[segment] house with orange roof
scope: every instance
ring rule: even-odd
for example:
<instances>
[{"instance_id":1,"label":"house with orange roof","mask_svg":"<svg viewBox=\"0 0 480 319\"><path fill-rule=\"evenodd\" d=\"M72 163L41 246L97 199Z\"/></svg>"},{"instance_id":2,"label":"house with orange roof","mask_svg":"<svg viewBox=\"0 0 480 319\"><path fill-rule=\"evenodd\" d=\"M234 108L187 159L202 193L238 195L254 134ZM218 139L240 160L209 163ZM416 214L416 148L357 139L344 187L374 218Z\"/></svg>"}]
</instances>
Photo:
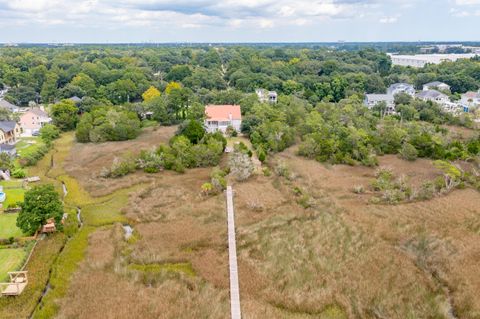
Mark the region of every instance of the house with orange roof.
<instances>
[{"instance_id":1,"label":"house with orange roof","mask_svg":"<svg viewBox=\"0 0 480 319\"><path fill-rule=\"evenodd\" d=\"M241 114L241 109L239 105L207 105L205 108L206 119L205 120L205 125L207 132L211 133L219 131L225 133L228 127L232 127L238 132L240 132L242 119Z\"/></svg>"}]
</instances>

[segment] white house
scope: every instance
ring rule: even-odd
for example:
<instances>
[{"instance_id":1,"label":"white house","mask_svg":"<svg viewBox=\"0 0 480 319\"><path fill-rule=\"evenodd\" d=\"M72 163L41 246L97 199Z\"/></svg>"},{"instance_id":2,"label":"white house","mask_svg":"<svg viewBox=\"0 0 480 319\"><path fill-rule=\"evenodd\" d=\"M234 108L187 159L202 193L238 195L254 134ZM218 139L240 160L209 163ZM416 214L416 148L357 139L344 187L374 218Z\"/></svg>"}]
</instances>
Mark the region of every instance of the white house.
<instances>
[{"instance_id":1,"label":"white house","mask_svg":"<svg viewBox=\"0 0 480 319\"><path fill-rule=\"evenodd\" d=\"M435 90L423 90L425 91L421 91L415 95L415 97L421 100L426 101L430 101L435 102L442 105L448 102L450 102L449 98L447 95Z\"/></svg>"},{"instance_id":2,"label":"white house","mask_svg":"<svg viewBox=\"0 0 480 319\"><path fill-rule=\"evenodd\" d=\"M447 84L442 82L436 81L432 82L430 82L423 85L423 90L426 91L435 89L438 90L446 91L450 91L450 86Z\"/></svg>"},{"instance_id":3,"label":"white house","mask_svg":"<svg viewBox=\"0 0 480 319\"><path fill-rule=\"evenodd\" d=\"M264 89L258 89L257 88L256 93L260 102L263 103L267 102L272 103L277 103L277 98L278 96L276 91L268 91Z\"/></svg>"},{"instance_id":4,"label":"white house","mask_svg":"<svg viewBox=\"0 0 480 319\"><path fill-rule=\"evenodd\" d=\"M48 114L39 108L32 108L23 114L20 118L20 125L23 131L22 136L31 136L35 133L39 132L40 129L46 124L50 123L52 120L48 115Z\"/></svg>"},{"instance_id":5,"label":"white house","mask_svg":"<svg viewBox=\"0 0 480 319\"><path fill-rule=\"evenodd\" d=\"M218 131L225 133L228 127L232 127L238 132L240 132L242 119L241 114L241 110L239 105L207 105L205 108L205 112L206 116L205 123L206 130L210 133Z\"/></svg>"},{"instance_id":6,"label":"white house","mask_svg":"<svg viewBox=\"0 0 480 319\"><path fill-rule=\"evenodd\" d=\"M390 94L366 94L365 101L364 99L364 104L370 109L371 109L378 104L384 101L387 107L387 113L394 113L395 109L394 96Z\"/></svg>"},{"instance_id":7,"label":"white house","mask_svg":"<svg viewBox=\"0 0 480 319\"><path fill-rule=\"evenodd\" d=\"M461 103L462 103L468 106L473 107L480 106L480 90L477 92L468 92L464 94L461 95Z\"/></svg>"},{"instance_id":8,"label":"white house","mask_svg":"<svg viewBox=\"0 0 480 319\"><path fill-rule=\"evenodd\" d=\"M388 89L387 90L387 94L389 94L393 96L400 93L405 93L411 96L414 96L416 91L413 85L406 83L397 83L390 85Z\"/></svg>"}]
</instances>

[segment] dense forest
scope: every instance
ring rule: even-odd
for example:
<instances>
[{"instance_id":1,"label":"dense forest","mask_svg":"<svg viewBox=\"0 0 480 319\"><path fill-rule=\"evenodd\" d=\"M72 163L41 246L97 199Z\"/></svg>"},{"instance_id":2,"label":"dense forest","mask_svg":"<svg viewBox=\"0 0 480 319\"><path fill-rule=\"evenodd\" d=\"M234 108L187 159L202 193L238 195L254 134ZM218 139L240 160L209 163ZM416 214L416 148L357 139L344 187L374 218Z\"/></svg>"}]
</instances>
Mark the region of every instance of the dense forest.
<instances>
[{"instance_id":1,"label":"dense forest","mask_svg":"<svg viewBox=\"0 0 480 319\"><path fill-rule=\"evenodd\" d=\"M186 47L108 47L42 48L4 48L0 50L0 86L9 88L5 98L16 105L27 106L33 102L50 105L49 110L56 126L64 131L75 129L78 142L96 142L131 139L138 135L147 116L163 125L183 123L187 127L203 120L205 104L241 104L243 116L242 132L249 137L258 152L267 154L280 151L296 142L300 142L299 155L336 163L376 165L375 155L390 153L403 153L406 158L425 157L453 160L478 155L479 140L465 141L452 140L440 124L453 124L471 127L473 116L466 114L455 116L443 112L435 103L412 100L407 97L397 96L398 114L387 116L378 109L369 110L361 104L365 93L384 93L389 85L399 82L413 83L418 90L429 81L443 81L451 86L451 98L458 98L460 93L480 88L480 59L475 59L431 65L419 69L393 66L387 54L373 48L362 48L350 51L321 47L317 48L284 46L267 47L239 46L212 47L208 46ZM260 104L254 92L258 87L279 92L279 102L274 105ZM189 167L217 161L218 151L213 151L214 160L188 160L180 167ZM197 139L184 144L190 148L201 141ZM75 96L81 99L80 103L68 99ZM203 140L203 145L210 145L208 141Z\"/></svg>"}]
</instances>

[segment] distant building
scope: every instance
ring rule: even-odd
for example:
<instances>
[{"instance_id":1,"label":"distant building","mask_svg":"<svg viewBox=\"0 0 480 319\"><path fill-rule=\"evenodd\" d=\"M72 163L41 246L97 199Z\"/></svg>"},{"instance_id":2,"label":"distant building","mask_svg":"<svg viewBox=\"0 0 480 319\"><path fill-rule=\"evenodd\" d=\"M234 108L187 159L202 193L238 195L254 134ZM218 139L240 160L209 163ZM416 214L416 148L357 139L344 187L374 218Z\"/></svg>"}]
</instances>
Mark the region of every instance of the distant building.
<instances>
[{"instance_id":1,"label":"distant building","mask_svg":"<svg viewBox=\"0 0 480 319\"><path fill-rule=\"evenodd\" d=\"M397 83L390 85L388 89L387 90L387 94L389 94L393 96L400 93L405 93L411 96L414 96L416 91L413 85L406 83Z\"/></svg>"},{"instance_id":2,"label":"distant building","mask_svg":"<svg viewBox=\"0 0 480 319\"><path fill-rule=\"evenodd\" d=\"M207 105L205 109L206 118L205 123L206 130L210 133L218 131L225 133L229 126L233 127L237 132L240 132L242 119L241 114L241 110L239 105Z\"/></svg>"},{"instance_id":3,"label":"distant building","mask_svg":"<svg viewBox=\"0 0 480 319\"><path fill-rule=\"evenodd\" d=\"M3 143L5 144L0 144L0 153L6 153L10 155L11 156L15 156L17 153L15 145L9 144Z\"/></svg>"},{"instance_id":4,"label":"distant building","mask_svg":"<svg viewBox=\"0 0 480 319\"><path fill-rule=\"evenodd\" d=\"M394 113L395 109L394 96L390 94L366 94L365 101L364 99L364 104L370 109L371 109L380 103L385 102L385 103L387 107L387 113Z\"/></svg>"},{"instance_id":5,"label":"distant building","mask_svg":"<svg viewBox=\"0 0 480 319\"><path fill-rule=\"evenodd\" d=\"M17 138L20 137L21 132L21 128L19 124L14 121L0 121L0 144L12 144L16 143Z\"/></svg>"},{"instance_id":6,"label":"distant building","mask_svg":"<svg viewBox=\"0 0 480 319\"><path fill-rule=\"evenodd\" d=\"M277 103L277 92L275 91L268 91L264 89L257 89L256 92L260 102L263 103L267 102L272 103Z\"/></svg>"},{"instance_id":7,"label":"distant building","mask_svg":"<svg viewBox=\"0 0 480 319\"><path fill-rule=\"evenodd\" d=\"M468 106L465 106L460 103L458 103L447 101L449 102L444 102L441 106L444 112L456 114L459 114L463 112L467 113L470 111L469 110Z\"/></svg>"},{"instance_id":8,"label":"distant building","mask_svg":"<svg viewBox=\"0 0 480 319\"><path fill-rule=\"evenodd\" d=\"M480 90L477 92L468 92L464 94L461 95L461 103L471 107L475 107L479 106L480 108Z\"/></svg>"},{"instance_id":9,"label":"distant building","mask_svg":"<svg viewBox=\"0 0 480 319\"><path fill-rule=\"evenodd\" d=\"M435 90L423 90L425 91L421 91L415 95L415 97L421 100L426 101L430 101L435 102L442 105L448 102L450 102L449 98L447 95Z\"/></svg>"},{"instance_id":10,"label":"distant building","mask_svg":"<svg viewBox=\"0 0 480 319\"><path fill-rule=\"evenodd\" d=\"M73 102L77 105L81 103L83 100L77 96L72 96L74 97L69 97L71 98L67 99Z\"/></svg>"},{"instance_id":11,"label":"distant building","mask_svg":"<svg viewBox=\"0 0 480 319\"><path fill-rule=\"evenodd\" d=\"M8 110L14 113L18 112L19 111L19 107L5 100L1 99L0 100L0 108L3 108Z\"/></svg>"},{"instance_id":12,"label":"distant building","mask_svg":"<svg viewBox=\"0 0 480 319\"><path fill-rule=\"evenodd\" d=\"M460 59L469 59L478 55L474 53L468 53L466 54L430 54L408 55L399 55L389 54L393 65L408 66L417 68L421 68L428 64L439 64L445 61L449 61L454 62Z\"/></svg>"},{"instance_id":13,"label":"distant building","mask_svg":"<svg viewBox=\"0 0 480 319\"><path fill-rule=\"evenodd\" d=\"M439 90L446 91L450 91L450 86L447 84L442 82L436 81L432 82L430 82L423 85L423 90L425 91L434 89Z\"/></svg>"},{"instance_id":14,"label":"distant building","mask_svg":"<svg viewBox=\"0 0 480 319\"><path fill-rule=\"evenodd\" d=\"M32 108L23 114L20 118L20 125L22 129L22 136L31 136L35 133L39 132L40 129L46 124L50 123L52 120L48 115L48 114L39 108Z\"/></svg>"}]
</instances>

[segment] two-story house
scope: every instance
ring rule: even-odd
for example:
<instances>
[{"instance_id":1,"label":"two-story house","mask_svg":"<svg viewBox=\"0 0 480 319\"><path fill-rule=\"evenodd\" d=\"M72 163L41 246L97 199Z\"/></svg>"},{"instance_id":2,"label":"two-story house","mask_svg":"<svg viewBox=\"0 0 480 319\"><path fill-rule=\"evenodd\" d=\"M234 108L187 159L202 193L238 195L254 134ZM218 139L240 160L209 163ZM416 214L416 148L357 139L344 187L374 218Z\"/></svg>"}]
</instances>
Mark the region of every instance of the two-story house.
<instances>
[{"instance_id":1,"label":"two-story house","mask_svg":"<svg viewBox=\"0 0 480 319\"><path fill-rule=\"evenodd\" d=\"M23 131L22 136L31 136L35 133L39 132L40 129L46 124L50 123L52 120L47 113L39 108L32 108L23 114L20 118L20 125Z\"/></svg>"},{"instance_id":2,"label":"two-story house","mask_svg":"<svg viewBox=\"0 0 480 319\"><path fill-rule=\"evenodd\" d=\"M21 128L19 124L18 126L18 123L14 121L0 121L0 144L14 144L21 133Z\"/></svg>"},{"instance_id":3,"label":"two-story house","mask_svg":"<svg viewBox=\"0 0 480 319\"><path fill-rule=\"evenodd\" d=\"M238 132L240 132L242 119L240 105L207 105L205 108L206 119L205 120L205 126L206 130L210 133L218 131L225 133L228 127L232 127L234 129Z\"/></svg>"}]
</instances>

